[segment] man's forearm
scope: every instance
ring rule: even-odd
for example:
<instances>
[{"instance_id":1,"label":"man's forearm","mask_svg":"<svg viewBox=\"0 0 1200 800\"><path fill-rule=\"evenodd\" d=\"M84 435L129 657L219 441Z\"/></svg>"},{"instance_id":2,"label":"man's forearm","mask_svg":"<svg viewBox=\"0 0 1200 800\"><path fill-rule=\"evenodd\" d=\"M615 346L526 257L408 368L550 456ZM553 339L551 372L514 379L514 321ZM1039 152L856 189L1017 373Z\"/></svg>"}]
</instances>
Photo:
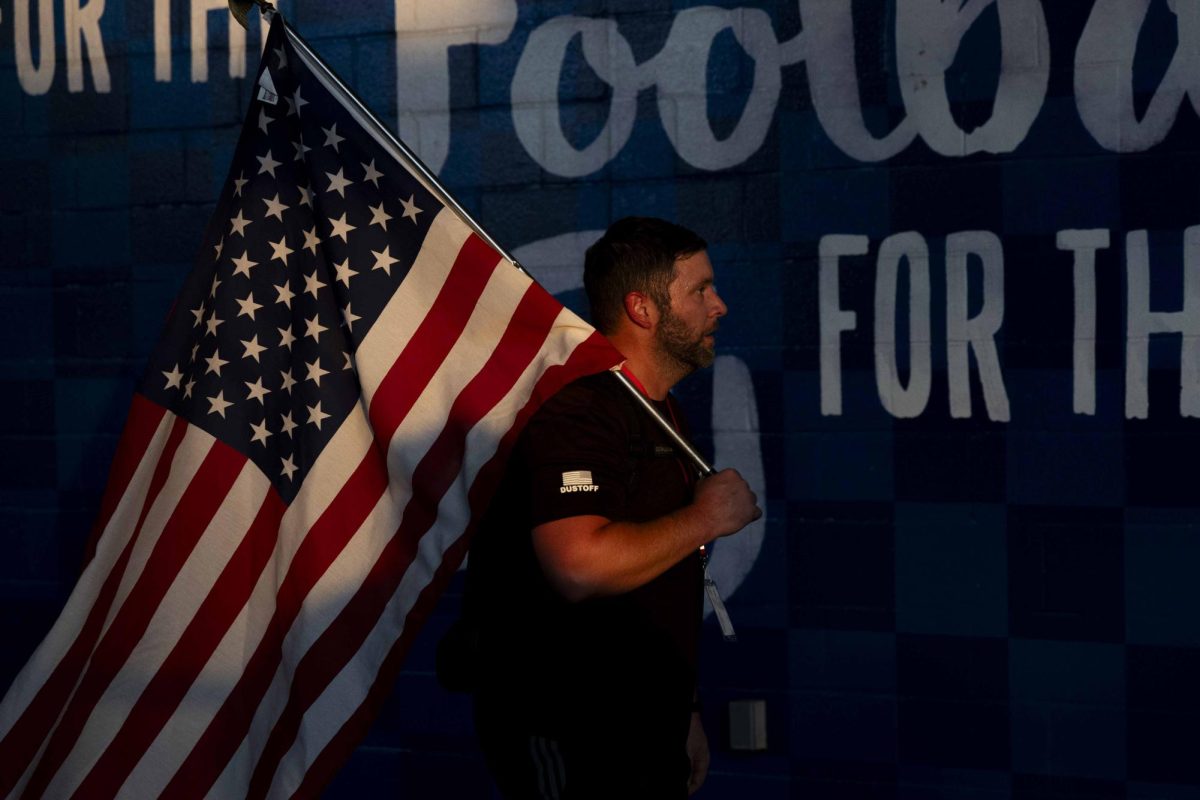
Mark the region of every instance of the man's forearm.
<instances>
[{"instance_id":1,"label":"man's forearm","mask_svg":"<svg viewBox=\"0 0 1200 800\"><path fill-rule=\"evenodd\" d=\"M711 519L694 503L651 521L639 523L609 521L601 517L580 517L548 524L534 529L534 547L544 571L557 590L572 603L591 597L623 593L648 583L718 535Z\"/></svg>"}]
</instances>

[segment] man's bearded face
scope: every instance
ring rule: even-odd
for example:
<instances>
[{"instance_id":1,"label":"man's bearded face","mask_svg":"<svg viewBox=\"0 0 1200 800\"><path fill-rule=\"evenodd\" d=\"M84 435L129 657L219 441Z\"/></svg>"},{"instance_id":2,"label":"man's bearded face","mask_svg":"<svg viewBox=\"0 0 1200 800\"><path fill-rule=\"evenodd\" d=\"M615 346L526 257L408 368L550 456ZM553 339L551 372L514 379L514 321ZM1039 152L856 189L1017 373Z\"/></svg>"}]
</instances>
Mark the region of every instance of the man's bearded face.
<instances>
[{"instance_id":1,"label":"man's bearded face","mask_svg":"<svg viewBox=\"0 0 1200 800\"><path fill-rule=\"evenodd\" d=\"M662 351L679 363L693 370L711 366L715 358L715 341L713 337L718 328L718 322L714 319L705 326L690 325L674 312L669 305L663 309L657 332L657 340Z\"/></svg>"},{"instance_id":2,"label":"man's bearded face","mask_svg":"<svg viewBox=\"0 0 1200 800\"><path fill-rule=\"evenodd\" d=\"M726 309L713 284L713 269L706 253L701 251L675 261L673 277L668 287L667 298L654 298L661 313L655 335L660 351L682 366L689 372L712 365L715 355L715 336L719 318L725 315Z\"/></svg>"}]
</instances>

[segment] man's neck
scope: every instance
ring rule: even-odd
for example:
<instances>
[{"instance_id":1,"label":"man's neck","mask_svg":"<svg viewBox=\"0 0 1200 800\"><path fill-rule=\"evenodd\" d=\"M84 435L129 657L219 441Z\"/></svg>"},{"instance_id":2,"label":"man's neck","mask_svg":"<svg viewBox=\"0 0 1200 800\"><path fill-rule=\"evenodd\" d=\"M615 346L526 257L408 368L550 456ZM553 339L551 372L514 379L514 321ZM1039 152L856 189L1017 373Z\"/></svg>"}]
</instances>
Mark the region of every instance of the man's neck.
<instances>
[{"instance_id":1,"label":"man's neck","mask_svg":"<svg viewBox=\"0 0 1200 800\"><path fill-rule=\"evenodd\" d=\"M684 377L687 373L674 363L663 363L669 360L660 354L631 341L620 341L614 337L613 344L626 356L625 369L635 377L650 398L659 401L665 400L670 389Z\"/></svg>"}]
</instances>

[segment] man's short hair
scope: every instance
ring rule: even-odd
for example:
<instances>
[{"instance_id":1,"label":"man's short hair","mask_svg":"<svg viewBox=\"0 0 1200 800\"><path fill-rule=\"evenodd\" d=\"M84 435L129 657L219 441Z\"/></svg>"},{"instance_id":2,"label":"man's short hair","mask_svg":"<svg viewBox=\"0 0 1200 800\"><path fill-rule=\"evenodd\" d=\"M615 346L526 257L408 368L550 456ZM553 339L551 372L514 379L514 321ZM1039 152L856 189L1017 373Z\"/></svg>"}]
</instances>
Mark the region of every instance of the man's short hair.
<instances>
[{"instance_id":1,"label":"man's short hair","mask_svg":"<svg viewBox=\"0 0 1200 800\"><path fill-rule=\"evenodd\" d=\"M587 249L585 257L584 284L589 299L592 322L602 333L612 333L624 314L624 298L631 291L645 292L661 309L669 306L669 286L674 274L675 261L708 249L705 240L691 230L661 219L646 217L626 217L613 223L599 240Z\"/></svg>"}]
</instances>

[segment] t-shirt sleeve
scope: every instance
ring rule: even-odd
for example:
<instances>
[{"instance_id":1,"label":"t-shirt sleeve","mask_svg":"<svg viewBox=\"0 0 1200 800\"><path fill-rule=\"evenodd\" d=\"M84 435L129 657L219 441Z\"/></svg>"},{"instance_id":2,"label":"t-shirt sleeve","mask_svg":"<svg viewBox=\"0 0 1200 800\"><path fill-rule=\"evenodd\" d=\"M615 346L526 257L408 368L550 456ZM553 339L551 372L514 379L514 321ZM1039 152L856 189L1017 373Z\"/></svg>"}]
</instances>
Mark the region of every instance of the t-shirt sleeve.
<instances>
[{"instance_id":1,"label":"t-shirt sleeve","mask_svg":"<svg viewBox=\"0 0 1200 800\"><path fill-rule=\"evenodd\" d=\"M610 399L598 392L568 392L553 399L531 420L524 434L526 463L530 471L531 522L534 526L550 521L585 515L596 515L611 519L623 519L629 464L629 436L618 409L614 409Z\"/></svg>"}]
</instances>

